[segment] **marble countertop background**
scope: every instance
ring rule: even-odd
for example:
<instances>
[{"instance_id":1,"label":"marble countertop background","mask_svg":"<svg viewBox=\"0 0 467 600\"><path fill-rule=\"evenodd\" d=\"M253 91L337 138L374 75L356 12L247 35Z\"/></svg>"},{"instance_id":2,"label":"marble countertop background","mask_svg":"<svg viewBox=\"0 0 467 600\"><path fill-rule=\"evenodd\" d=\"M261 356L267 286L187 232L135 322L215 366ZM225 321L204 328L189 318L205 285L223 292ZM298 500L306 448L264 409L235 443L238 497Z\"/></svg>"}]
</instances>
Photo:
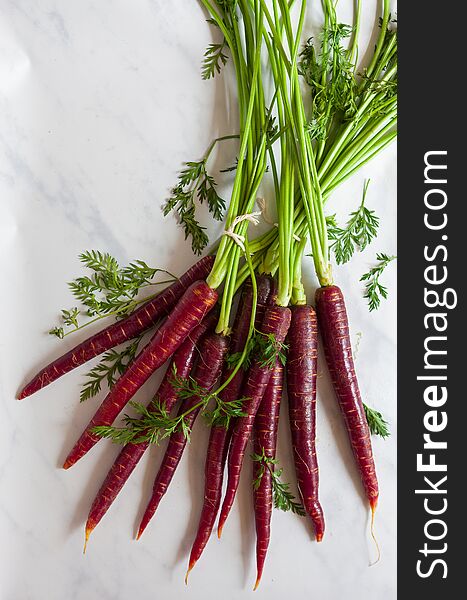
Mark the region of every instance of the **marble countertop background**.
<instances>
[{"instance_id":1,"label":"marble countertop background","mask_svg":"<svg viewBox=\"0 0 467 600\"><path fill-rule=\"evenodd\" d=\"M57 321L60 308L74 305L65 283L81 272L77 254L91 248L112 252L123 264L137 257L180 274L193 262L190 250L174 220L162 216L161 207L183 161L200 158L214 136L235 132L235 119L226 108L231 102L232 80L228 77L205 82L200 77L200 60L213 35L197 2L127 1L0 0L0 253L2 334L0 340L0 600L151 600L156 598L237 599L250 595L255 576L254 533L249 467L245 471L236 504L220 542L213 536L186 589L183 579L203 497L203 471L208 432L201 421L195 428L192 442L156 515L139 543L133 538L163 452L159 447L149 452L91 538L86 555L82 555L83 527L91 502L119 449L104 441L70 471L60 469L63 459L104 395L79 405L79 386L90 365L78 369L22 403L15 400L19 387L40 367L78 342L78 334L60 342L45 333ZM384 277L391 294L378 311L369 314L358 279L374 261L378 250L396 254L396 197L395 146L391 147L336 192L329 209L344 219L359 203L364 179L371 178L367 204L381 217L380 235L370 248L343 268L335 267L336 279L346 293L354 343L358 341L357 367L364 400L387 415L393 435L387 440L373 440L381 491L375 527L383 555L379 563L369 567L376 554L369 532L369 518L344 429L323 362L319 379L317 438L321 479L320 497L328 520L323 544L314 543L306 520L275 510L265 575L255 598L394 599L396 595L396 267L393 263ZM279 457L286 479L294 481L285 408L280 424ZM226 142L214 159L213 169L234 163L236 142ZM373 5L364 16L362 34L365 39L377 16ZM309 262L305 270L310 297L316 285ZM146 399L156 384L153 377L137 398ZM222 190L228 193L228 177Z\"/></svg>"}]
</instances>

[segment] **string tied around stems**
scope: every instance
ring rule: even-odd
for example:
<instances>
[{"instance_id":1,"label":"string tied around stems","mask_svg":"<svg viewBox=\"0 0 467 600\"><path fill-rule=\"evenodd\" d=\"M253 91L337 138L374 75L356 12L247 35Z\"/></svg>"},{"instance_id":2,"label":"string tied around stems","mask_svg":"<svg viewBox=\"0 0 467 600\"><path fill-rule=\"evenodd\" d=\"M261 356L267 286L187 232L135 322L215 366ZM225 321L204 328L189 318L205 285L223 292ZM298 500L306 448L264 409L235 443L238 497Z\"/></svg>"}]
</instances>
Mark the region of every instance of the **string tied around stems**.
<instances>
[{"instance_id":1,"label":"string tied around stems","mask_svg":"<svg viewBox=\"0 0 467 600\"><path fill-rule=\"evenodd\" d=\"M244 253L246 251L245 244L245 236L237 233L234 231L236 226L240 223L244 221L248 221L254 225L258 225L259 221L259 217L262 215L262 211L256 212L240 215L235 218L229 228L224 231L222 235L225 235L231 238L241 249Z\"/></svg>"}]
</instances>

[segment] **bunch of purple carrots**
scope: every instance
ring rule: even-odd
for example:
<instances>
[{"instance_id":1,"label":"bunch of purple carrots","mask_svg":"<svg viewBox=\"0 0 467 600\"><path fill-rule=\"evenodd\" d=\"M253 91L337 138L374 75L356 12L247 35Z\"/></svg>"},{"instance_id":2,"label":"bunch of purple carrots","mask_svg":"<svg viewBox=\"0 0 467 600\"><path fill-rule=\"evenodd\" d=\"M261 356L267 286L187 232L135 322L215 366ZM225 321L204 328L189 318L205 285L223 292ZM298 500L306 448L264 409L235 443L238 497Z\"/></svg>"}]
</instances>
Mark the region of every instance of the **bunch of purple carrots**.
<instances>
[{"instance_id":1,"label":"bunch of purple carrots","mask_svg":"<svg viewBox=\"0 0 467 600\"><path fill-rule=\"evenodd\" d=\"M69 453L63 466L68 470L104 437L123 445L91 505L85 528L86 543L150 445L168 437L168 444L137 534L139 539L155 513L179 465L196 419L202 414L211 429L205 464L204 501L188 564L187 577L202 554L218 518L217 531L219 538L233 505L251 440L252 484L257 540L257 587L261 579L270 540L271 515L275 507L310 517L317 542L322 540L325 530L324 512L319 500L319 473L315 441L318 352L318 335L322 341L325 358L373 518L379 495L368 420L355 371L347 313L342 290L334 283L331 261L334 243L343 230L332 229L323 209L335 188L394 140L396 123L397 43L387 1L383 2L381 25L374 50L367 54L368 63L357 71L360 2L356 3L354 27L339 24L333 2L323 0L323 31L316 47L310 39L303 45L303 29L307 10L305 0L298 2L298 16L292 17L291 4L282 0L219 1L200 0L222 41L208 47L203 64L203 77L208 79L224 68L233 68L236 76L240 133L222 138L238 138L238 151L233 188L227 204L219 197L214 180L207 172L207 162L215 141L201 161L187 163L164 209L166 214L175 212L195 253L201 253L209 241L195 214L198 203L206 202L214 219L223 221L225 229L215 248L159 293L132 304L118 313L115 321L42 369L20 392L19 399L28 397L89 360L149 334L148 340L119 371L101 405ZM276 451L279 417L285 381L292 443L299 497L294 499L277 466ZM274 193L266 200L274 206L278 222L260 237L250 238L251 226L265 215L258 197L264 177L272 177ZM313 304L307 299L301 273L307 245L310 250L318 285ZM147 405L133 403L133 396L158 369L166 369L161 382ZM92 280L97 294L116 273L108 260L105 272ZM347 242L362 250L369 242L360 229ZM114 425L129 402L138 414ZM108 255L91 254L97 261L106 262ZM266 79L273 80L273 90L267 89Z\"/></svg>"}]
</instances>

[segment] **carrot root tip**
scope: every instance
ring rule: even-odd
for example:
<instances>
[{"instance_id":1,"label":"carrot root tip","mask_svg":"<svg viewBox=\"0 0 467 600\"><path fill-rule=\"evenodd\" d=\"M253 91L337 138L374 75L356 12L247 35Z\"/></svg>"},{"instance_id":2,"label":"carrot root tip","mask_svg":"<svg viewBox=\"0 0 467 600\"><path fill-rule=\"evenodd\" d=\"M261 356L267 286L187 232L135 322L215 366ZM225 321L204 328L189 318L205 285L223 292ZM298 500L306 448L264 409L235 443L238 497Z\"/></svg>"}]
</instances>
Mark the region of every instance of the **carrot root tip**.
<instances>
[{"instance_id":1,"label":"carrot root tip","mask_svg":"<svg viewBox=\"0 0 467 600\"><path fill-rule=\"evenodd\" d=\"M185 585L188 585L188 576L190 573L190 572L196 564L196 560L195 560L192 558L188 564L188 568L185 577Z\"/></svg>"},{"instance_id":2,"label":"carrot root tip","mask_svg":"<svg viewBox=\"0 0 467 600\"><path fill-rule=\"evenodd\" d=\"M186 572L185 579L185 584L188 585L188 578L191 571L196 563L196 561L192 560L191 560L189 564L188 568Z\"/></svg>"},{"instance_id":3,"label":"carrot root tip","mask_svg":"<svg viewBox=\"0 0 467 600\"><path fill-rule=\"evenodd\" d=\"M323 533L319 533L315 535L316 542L321 542L323 538Z\"/></svg>"},{"instance_id":4,"label":"carrot root tip","mask_svg":"<svg viewBox=\"0 0 467 600\"><path fill-rule=\"evenodd\" d=\"M259 586L261 579L261 575L258 575L254 586L253 591L256 591Z\"/></svg>"},{"instance_id":5,"label":"carrot root tip","mask_svg":"<svg viewBox=\"0 0 467 600\"><path fill-rule=\"evenodd\" d=\"M218 539L221 539L223 529L223 525L219 525L218 528L217 533Z\"/></svg>"},{"instance_id":6,"label":"carrot root tip","mask_svg":"<svg viewBox=\"0 0 467 600\"><path fill-rule=\"evenodd\" d=\"M369 566L373 566L379 562L381 558L381 553L378 541L377 540L374 529L375 513L377 501L377 497L374 502L370 500L371 514L371 536L375 544L377 551L377 557L375 561L371 562Z\"/></svg>"},{"instance_id":7,"label":"carrot root tip","mask_svg":"<svg viewBox=\"0 0 467 600\"><path fill-rule=\"evenodd\" d=\"M83 554L87 553L86 552L88 542L90 535L94 529L95 528L87 524L86 526L85 533L85 540L83 550Z\"/></svg>"}]
</instances>

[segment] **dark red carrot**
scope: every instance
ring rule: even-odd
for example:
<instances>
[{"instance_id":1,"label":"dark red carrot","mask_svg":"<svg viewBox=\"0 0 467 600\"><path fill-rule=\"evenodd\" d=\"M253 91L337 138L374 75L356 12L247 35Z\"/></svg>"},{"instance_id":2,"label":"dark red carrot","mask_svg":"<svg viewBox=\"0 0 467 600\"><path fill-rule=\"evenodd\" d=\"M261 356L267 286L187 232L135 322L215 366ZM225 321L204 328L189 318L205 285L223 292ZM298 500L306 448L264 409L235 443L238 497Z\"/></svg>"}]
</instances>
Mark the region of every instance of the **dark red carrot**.
<instances>
[{"instance_id":1,"label":"dark red carrot","mask_svg":"<svg viewBox=\"0 0 467 600\"><path fill-rule=\"evenodd\" d=\"M199 559L210 537L220 505L222 490L223 475L232 431L232 427L227 428L222 426L213 426L211 429L206 458L205 467L205 479L204 500L196 536L191 550L188 569L185 578L185 582L187 583L189 573ZM228 401L230 397L221 392L222 399ZM237 399L238 395L231 399Z\"/></svg>"},{"instance_id":2,"label":"dark red carrot","mask_svg":"<svg viewBox=\"0 0 467 600\"><path fill-rule=\"evenodd\" d=\"M240 478L240 473L248 441L251 435L255 416L272 373L272 368L261 362L261 356L256 355L249 370L240 395L245 398L242 410L246 415L238 418L233 428L228 460L228 481L227 488L223 502L218 527L218 537L220 537L226 520L234 501ZM266 336L274 336L276 343L280 344L284 342L291 321L291 312L289 308L278 306L273 306L266 309L260 332Z\"/></svg>"},{"instance_id":3,"label":"dark red carrot","mask_svg":"<svg viewBox=\"0 0 467 600\"><path fill-rule=\"evenodd\" d=\"M220 504L222 492L223 475L231 436L232 428L232 423L229 428L213 425L210 434L205 465L205 483L204 500L197 532L192 548L186 578L186 582L190 572L200 557L211 535ZM253 301L253 292L251 284L248 280L243 287L232 331L230 350L232 355L242 351L247 341ZM273 286L273 281L271 277L261 274L257 279L257 302L255 320L257 326L261 323L268 298ZM240 397L240 392L245 372L241 368L220 395L223 401L228 402L236 400ZM222 381L226 381L231 374L233 369L226 368Z\"/></svg>"},{"instance_id":4,"label":"dark red carrot","mask_svg":"<svg viewBox=\"0 0 467 600\"><path fill-rule=\"evenodd\" d=\"M113 464L92 504L85 527L85 537L86 543L91 533L106 513L128 479L149 445L149 441L139 443L130 443L124 446ZM199 324L187 338L173 356L153 401L148 405L148 410L152 410L156 407L156 403L162 404L169 414L177 400L177 393L173 383L173 371L175 367L178 377L185 379L189 377L197 353L195 348L199 341L206 333L214 328L218 315L213 311Z\"/></svg>"},{"instance_id":5,"label":"dark red carrot","mask_svg":"<svg viewBox=\"0 0 467 600\"><path fill-rule=\"evenodd\" d=\"M198 281L191 285L177 304L166 320L156 332L150 341L124 372L106 397L83 433L69 454L64 464L65 469L69 468L87 453L100 439L93 431L94 426L111 425L122 409L155 370L161 366L177 349L191 332L214 306L219 294L203 281Z\"/></svg>"},{"instance_id":6,"label":"dark red carrot","mask_svg":"<svg viewBox=\"0 0 467 600\"><path fill-rule=\"evenodd\" d=\"M319 288L316 293L316 306L320 331L322 336L326 358L336 395L343 415L353 451L360 473L367 497L373 514L377 504L378 496L378 485L372 451L370 433L363 406L354 365L349 330L348 319L343 294L339 287L335 286Z\"/></svg>"},{"instance_id":7,"label":"dark red carrot","mask_svg":"<svg viewBox=\"0 0 467 600\"><path fill-rule=\"evenodd\" d=\"M292 318L288 336L287 377L287 388L292 445L298 486L304 508L312 520L317 541L321 541L325 528L323 511L318 498L319 474L315 443L316 427L316 389L318 346L318 328L315 310L310 306L293 306L292 311Z\"/></svg>"},{"instance_id":8,"label":"dark red carrot","mask_svg":"<svg viewBox=\"0 0 467 600\"><path fill-rule=\"evenodd\" d=\"M280 406L283 386L284 368L277 358L276 363L264 395L254 421L253 436L254 454L259 455L264 455L269 459L275 459ZM258 461L254 461L253 470L253 481L257 481L261 467L263 471L258 486L254 488L254 507L257 542L256 547L257 571L257 577L254 590L258 587L261 579L270 538L270 525L273 507L273 491L271 470L275 466L271 463L267 465L261 465Z\"/></svg>"},{"instance_id":9,"label":"dark red carrot","mask_svg":"<svg viewBox=\"0 0 467 600\"><path fill-rule=\"evenodd\" d=\"M200 260L178 279L154 298L145 303L125 318L114 323L82 342L71 350L48 365L36 374L32 380L23 388L18 397L21 400L46 386L70 371L102 353L141 334L145 330L156 324L159 319L167 314L181 297L189 286L196 281L207 278L216 257L208 256Z\"/></svg>"},{"instance_id":10,"label":"dark red carrot","mask_svg":"<svg viewBox=\"0 0 467 600\"><path fill-rule=\"evenodd\" d=\"M177 431L171 435L162 463L155 479L152 495L141 521L137 536L137 540L141 536L155 512L171 481L187 443L187 439L183 432ZM197 385L209 391L213 388L220 376L223 364L228 347L228 341L226 337L218 334L211 334L202 340L200 347L200 355L192 377ZM199 412L199 408L192 410L200 401L199 396L193 396L182 404L179 410L179 415L191 411L184 419L187 426L191 429Z\"/></svg>"}]
</instances>

